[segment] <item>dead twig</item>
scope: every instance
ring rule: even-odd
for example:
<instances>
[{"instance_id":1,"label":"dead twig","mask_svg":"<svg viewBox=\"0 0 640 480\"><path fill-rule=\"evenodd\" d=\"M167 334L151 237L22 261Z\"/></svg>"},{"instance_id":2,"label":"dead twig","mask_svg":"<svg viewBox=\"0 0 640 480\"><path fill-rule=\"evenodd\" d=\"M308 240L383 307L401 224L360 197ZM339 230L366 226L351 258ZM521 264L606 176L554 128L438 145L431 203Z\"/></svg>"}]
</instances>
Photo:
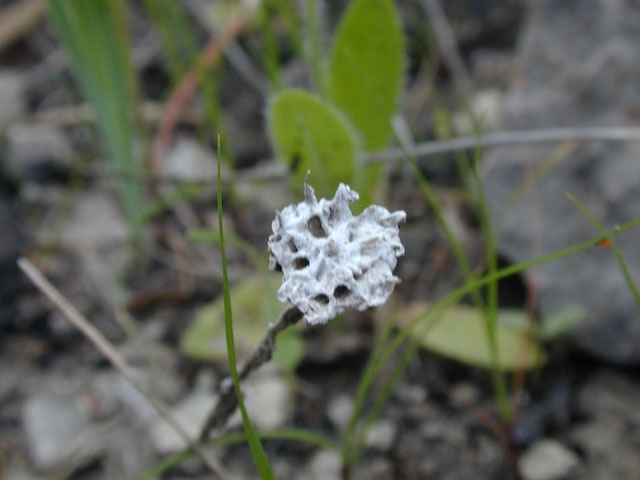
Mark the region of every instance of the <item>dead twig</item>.
<instances>
[{"instance_id":1,"label":"dead twig","mask_svg":"<svg viewBox=\"0 0 640 480\"><path fill-rule=\"evenodd\" d=\"M284 311L277 322L270 325L261 342L247 361L243 364L238 373L239 379L243 380L251 373L270 360L275 349L275 344L277 335L290 326L295 324L302 319L303 315L296 307L291 307ZM237 407L237 398L235 392L234 386L230 379L226 379L222 385L218 401L208 416L206 421L203 426L199 438L199 442L205 442L213 430L217 430L223 428L231 415L232 415Z\"/></svg>"},{"instance_id":2,"label":"dead twig","mask_svg":"<svg viewBox=\"0 0 640 480\"><path fill-rule=\"evenodd\" d=\"M21 270L25 273L41 292L45 294L64 314L74 326L80 330L105 356L125 377L137 391L141 393L152 405L160 415L185 442L191 448L200 456L208 467L221 478L229 478L221 465L214 459L210 457L201 445L195 442L175 418L169 408L135 373L125 359L95 327L48 281L32 262L25 258L20 258L17 263Z\"/></svg>"},{"instance_id":3,"label":"dead twig","mask_svg":"<svg viewBox=\"0 0 640 480\"><path fill-rule=\"evenodd\" d=\"M414 145L409 148L409 153L416 158L421 158L463 150L470 150L479 147L485 148L523 144L546 143L570 140L597 141L640 141L640 127L566 127L564 128L536 129L517 131L510 131L490 133L485 133L479 138L475 136L466 136L447 140L426 142ZM406 156L402 148L393 148L387 150L366 155L362 158L362 164L367 164L400 161Z\"/></svg>"}]
</instances>

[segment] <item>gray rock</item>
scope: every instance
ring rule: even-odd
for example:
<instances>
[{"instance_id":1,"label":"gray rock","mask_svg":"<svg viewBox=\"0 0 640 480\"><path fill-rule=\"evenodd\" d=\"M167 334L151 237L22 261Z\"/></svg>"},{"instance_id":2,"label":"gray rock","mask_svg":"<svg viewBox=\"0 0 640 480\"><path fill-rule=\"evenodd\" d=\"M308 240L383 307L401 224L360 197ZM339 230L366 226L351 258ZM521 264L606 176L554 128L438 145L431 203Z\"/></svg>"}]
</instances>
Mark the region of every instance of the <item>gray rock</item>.
<instances>
[{"instance_id":1,"label":"gray rock","mask_svg":"<svg viewBox=\"0 0 640 480\"><path fill-rule=\"evenodd\" d=\"M353 399L351 396L344 394L340 394L330 400L327 406L327 415L334 426L340 429L345 427L352 413L354 406Z\"/></svg>"},{"instance_id":2,"label":"gray rock","mask_svg":"<svg viewBox=\"0 0 640 480\"><path fill-rule=\"evenodd\" d=\"M341 474L342 462L340 457L337 453L325 450L321 450L316 453L309 461L306 471L298 478L308 480L337 480L341 478Z\"/></svg>"},{"instance_id":3,"label":"gray rock","mask_svg":"<svg viewBox=\"0 0 640 480\"><path fill-rule=\"evenodd\" d=\"M270 430L282 427L292 414L293 400L290 387L287 381L277 369L266 366L241 383L246 407L254 425L260 430ZM240 412L236 411L230 419L229 424L239 426L241 422Z\"/></svg>"},{"instance_id":4,"label":"gray rock","mask_svg":"<svg viewBox=\"0 0 640 480\"><path fill-rule=\"evenodd\" d=\"M520 38L513 84L506 97L505 126L512 128L535 128L577 125L626 125L636 123L640 112L640 91L637 86L640 45L640 3L600 0L530 0L528 22ZM640 210L640 161L640 146L636 143L585 142L578 146L523 146L499 149L487 155L483 174L493 225L500 234L499 248L512 262L519 262L553 252L596 235L598 231L564 195L567 191L580 200L608 229L634 218ZM545 315L572 305L581 305L587 313L584 321L569 336L582 349L609 361L631 364L640 362L640 320L637 307L611 251L604 248L593 248L567 258L540 266L527 272L528 278L536 284L541 314ZM636 280L640 277L640 250L638 246L638 230L615 237Z\"/></svg>"},{"instance_id":5,"label":"gray rock","mask_svg":"<svg viewBox=\"0 0 640 480\"><path fill-rule=\"evenodd\" d=\"M18 73L4 70L0 74L0 129L13 122L25 112L27 107L26 103L25 84L23 76Z\"/></svg>"},{"instance_id":6,"label":"gray rock","mask_svg":"<svg viewBox=\"0 0 640 480\"><path fill-rule=\"evenodd\" d=\"M518 464L518 471L524 480L560 480L566 477L578 464L579 460L576 454L555 440L544 439L537 442L520 457Z\"/></svg>"},{"instance_id":7,"label":"gray rock","mask_svg":"<svg viewBox=\"0 0 640 480\"><path fill-rule=\"evenodd\" d=\"M195 141L190 139L180 139L166 157L163 166L163 174L184 181L214 181L217 175L217 162L215 154L203 147Z\"/></svg>"},{"instance_id":8,"label":"gray rock","mask_svg":"<svg viewBox=\"0 0 640 480\"><path fill-rule=\"evenodd\" d=\"M7 152L7 167L10 173L19 178L32 178L41 179L44 174L40 171L49 163L57 171L70 172L72 165L73 152L67 137L62 130L47 125L13 124L6 130Z\"/></svg>"},{"instance_id":9,"label":"gray rock","mask_svg":"<svg viewBox=\"0 0 640 480\"><path fill-rule=\"evenodd\" d=\"M22 419L27 438L30 455L36 469L43 471L53 468L68 457L78 446L79 437L86 429L88 425L88 417L85 411L73 403L49 396L40 396L31 398L25 403L22 414Z\"/></svg>"},{"instance_id":10,"label":"gray rock","mask_svg":"<svg viewBox=\"0 0 640 480\"><path fill-rule=\"evenodd\" d=\"M394 422L390 420L384 420L380 420L371 427L367 433L365 445L370 448L381 450L387 450L391 448L397 432L397 428Z\"/></svg>"},{"instance_id":11,"label":"gray rock","mask_svg":"<svg viewBox=\"0 0 640 480\"><path fill-rule=\"evenodd\" d=\"M584 474L578 477L585 480L595 480L605 478L635 479L640 477L640 412L638 408L640 404L640 386L629 377L609 371L602 371L591 377L578 393L578 408L587 420L570 431L568 437L572 443L579 447L584 454Z\"/></svg>"},{"instance_id":12,"label":"gray rock","mask_svg":"<svg viewBox=\"0 0 640 480\"><path fill-rule=\"evenodd\" d=\"M216 397L212 395L197 392L182 400L172 411L174 417L190 436L195 439L210 410L215 403ZM179 436L167 422L161 419L152 426L150 433L151 440L154 446L159 453L166 454L184 450L187 446L183 439Z\"/></svg>"}]
</instances>

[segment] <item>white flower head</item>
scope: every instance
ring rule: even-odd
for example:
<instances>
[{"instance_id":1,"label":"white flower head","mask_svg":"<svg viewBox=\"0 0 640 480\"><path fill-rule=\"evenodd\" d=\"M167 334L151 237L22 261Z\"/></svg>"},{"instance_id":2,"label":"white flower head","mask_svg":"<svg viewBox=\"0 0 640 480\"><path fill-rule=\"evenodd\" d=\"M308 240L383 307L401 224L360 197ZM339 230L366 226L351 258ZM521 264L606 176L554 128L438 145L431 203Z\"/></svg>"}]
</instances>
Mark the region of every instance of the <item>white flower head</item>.
<instances>
[{"instance_id":1,"label":"white flower head","mask_svg":"<svg viewBox=\"0 0 640 480\"><path fill-rule=\"evenodd\" d=\"M316 199L314 191L307 181L309 173L306 174L304 190L304 201L296 205L290 205L278 212L272 224L273 233L268 240L270 270L282 270L283 282L278 292L278 299L283 302L289 302L300 310L308 324L323 324L348 309L362 310L382 305L400 280L392 274L399 256L404 255L404 248L400 241L398 223L407 219L404 211L389 212L386 208L375 205L369 206L358 217L352 214L349 205L359 198L359 194L344 184L340 184L333 199Z\"/></svg>"}]
</instances>

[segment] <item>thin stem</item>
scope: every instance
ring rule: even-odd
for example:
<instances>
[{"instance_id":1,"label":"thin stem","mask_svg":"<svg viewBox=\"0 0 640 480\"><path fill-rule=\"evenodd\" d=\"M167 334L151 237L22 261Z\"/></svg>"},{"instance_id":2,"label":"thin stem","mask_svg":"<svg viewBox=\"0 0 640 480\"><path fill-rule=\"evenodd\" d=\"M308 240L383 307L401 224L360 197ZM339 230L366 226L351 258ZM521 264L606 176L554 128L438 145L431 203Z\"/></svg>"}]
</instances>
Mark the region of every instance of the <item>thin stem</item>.
<instances>
[{"instance_id":1,"label":"thin stem","mask_svg":"<svg viewBox=\"0 0 640 480\"><path fill-rule=\"evenodd\" d=\"M491 374L494 391L498 405L498 410L503 421L509 421L511 412L504 374L501 370L497 334L498 288L498 283L496 279L488 284L486 307L484 313L485 327L491 360ZM487 203L479 168L479 164L481 153L481 147L477 147L474 153L473 171L477 186L480 221L485 239L485 246L487 261L487 271L490 276L495 274L497 270L497 257L495 237L491 225Z\"/></svg>"},{"instance_id":2,"label":"thin stem","mask_svg":"<svg viewBox=\"0 0 640 480\"><path fill-rule=\"evenodd\" d=\"M608 246L613 250L626 282L638 306L640 306L640 293L627 266L620 248L614 240L609 240ZM604 227L594 215L590 213L588 209L573 196L567 192L566 195L583 213L601 234L607 231Z\"/></svg>"},{"instance_id":3,"label":"thin stem","mask_svg":"<svg viewBox=\"0 0 640 480\"><path fill-rule=\"evenodd\" d=\"M417 158L425 157L462 150L471 150L479 146L484 148L525 144L557 142L569 140L602 141L640 141L640 127L567 127L565 128L539 129L485 133L479 143L476 136L468 136L455 138L447 140L432 141L414 145L410 149L410 153ZM362 156L362 164L399 161L404 158L405 152L400 148L394 148L383 151L369 154Z\"/></svg>"}]
</instances>

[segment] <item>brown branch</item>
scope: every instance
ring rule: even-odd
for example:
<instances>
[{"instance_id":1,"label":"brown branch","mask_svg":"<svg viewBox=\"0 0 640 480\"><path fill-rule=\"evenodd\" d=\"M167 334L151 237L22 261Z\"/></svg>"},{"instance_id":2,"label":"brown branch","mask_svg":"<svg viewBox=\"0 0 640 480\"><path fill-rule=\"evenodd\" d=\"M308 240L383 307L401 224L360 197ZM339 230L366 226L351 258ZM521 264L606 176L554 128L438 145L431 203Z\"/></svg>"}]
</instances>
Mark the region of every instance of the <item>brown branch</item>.
<instances>
[{"instance_id":1,"label":"brown branch","mask_svg":"<svg viewBox=\"0 0 640 480\"><path fill-rule=\"evenodd\" d=\"M41 292L45 294L64 314L74 326L80 330L105 356L124 376L136 390L146 398L159 414L182 439L191 448L200 456L208 467L221 478L229 478L222 466L215 459L211 458L200 444L196 443L176 419L167 405L146 385L129 365L126 360L102 334L48 281L32 262L25 258L20 258L17 263L21 270L25 273Z\"/></svg>"},{"instance_id":2,"label":"brown branch","mask_svg":"<svg viewBox=\"0 0 640 480\"><path fill-rule=\"evenodd\" d=\"M276 323L270 324L260 344L239 370L238 375L240 380L244 379L252 372L256 370L271 359L275 348L276 337L281 332L290 326L295 324L302 319L303 315L296 307L291 307L284 311ZM227 378L222 384L220 394L218 401L208 416L206 421L203 426L199 438L199 442L205 442L208 438L211 432L223 428L231 415L232 415L237 407L237 400L233 383Z\"/></svg>"}]
</instances>

